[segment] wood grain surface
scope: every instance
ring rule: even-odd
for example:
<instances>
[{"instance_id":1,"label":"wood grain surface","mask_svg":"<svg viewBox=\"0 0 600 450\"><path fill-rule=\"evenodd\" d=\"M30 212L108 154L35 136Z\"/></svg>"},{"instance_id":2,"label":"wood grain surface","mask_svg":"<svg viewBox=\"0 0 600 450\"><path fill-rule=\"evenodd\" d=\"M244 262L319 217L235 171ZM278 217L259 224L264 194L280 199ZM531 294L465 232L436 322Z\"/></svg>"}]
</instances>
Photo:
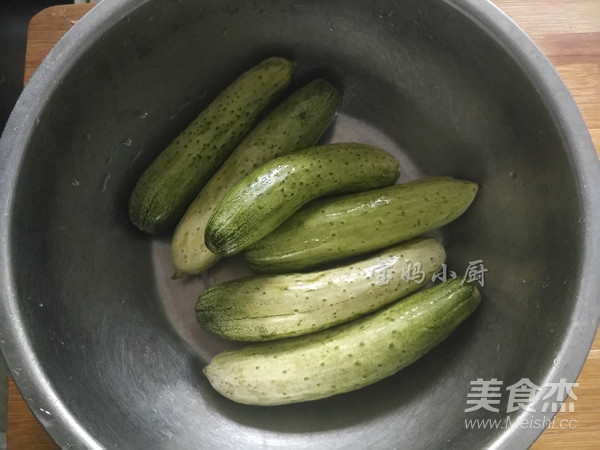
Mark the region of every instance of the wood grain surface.
<instances>
[{"instance_id":1,"label":"wood grain surface","mask_svg":"<svg viewBox=\"0 0 600 450\"><path fill-rule=\"evenodd\" d=\"M600 0L493 0L495 4L517 23L534 41L552 62L570 90L582 113L590 132L597 152L600 157ZM574 391L578 399L574 403L574 411L559 413L532 448L537 450L546 449L600 449L600 333L598 333L583 369L577 381L579 385ZM83 4L51 7L43 11L33 18L29 26L25 66L25 82L29 79L46 54L65 32L90 9L93 5ZM9 379L8 400L7 447L11 450L43 450L57 448L28 409L13 381Z\"/></svg>"}]
</instances>

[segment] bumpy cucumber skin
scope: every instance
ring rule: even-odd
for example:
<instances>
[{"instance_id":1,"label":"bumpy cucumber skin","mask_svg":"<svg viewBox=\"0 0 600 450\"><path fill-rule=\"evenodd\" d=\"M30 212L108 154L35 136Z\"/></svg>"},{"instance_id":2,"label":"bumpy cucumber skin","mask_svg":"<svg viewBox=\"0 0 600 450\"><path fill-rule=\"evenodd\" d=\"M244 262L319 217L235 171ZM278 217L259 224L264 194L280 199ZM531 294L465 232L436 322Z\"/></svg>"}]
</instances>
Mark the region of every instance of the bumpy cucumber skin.
<instances>
[{"instance_id":1,"label":"bumpy cucumber skin","mask_svg":"<svg viewBox=\"0 0 600 450\"><path fill-rule=\"evenodd\" d=\"M464 213L474 200L479 186L475 183L448 177L437 177L423 179L386 188L320 201L301 209L270 234L246 249L245 258L251 269L261 273L281 273L305 270L350 256L380 249L426 233L447 224Z\"/></svg>"},{"instance_id":2,"label":"bumpy cucumber skin","mask_svg":"<svg viewBox=\"0 0 600 450\"><path fill-rule=\"evenodd\" d=\"M285 99L264 119L251 131L200 192L186 211L175 231L171 247L171 258L175 268L177 277L186 274L196 274L208 269L221 258L209 250L204 243L204 233L210 216L227 191L247 174L273 158L301 149L315 145L334 118L340 99L339 91L326 80L317 79L300 88Z\"/></svg>"},{"instance_id":3,"label":"bumpy cucumber skin","mask_svg":"<svg viewBox=\"0 0 600 450\"><path fill-rule=\"evenodd\" d=\"M336 143L309 148L271 160L242 179L226 194L210 218L205 233L205 243L212 252L224 256L232 256L271 232L307 202L323 195L368 190L391 185L396 181L399 175L399 162L389 153L376 147L360 143Z\"/></svg>"},{"instance_id":4,"label":"bumpy cucumber skin","mask_svg":"<svg viewBox=\"0 0 600 450\"><path fill-rule=\"evenodd\" d=\"M411 295L377 312L345 324L316 333L269 343L253 344L241 349L226 351L219 354L204 368L204 372L212 386L224 396L238 403L264 406L286 404L315 400L358 389L388 377L419 359L442 341L476 309L480 301L480 294L475 286L463 283L462 279L455 279Z\"/></svg>"},{"instance_id":5,"label":"bumpy cucumber skin","mask_svg":"<svg viewBox=\"0 0 600 450\"><path fill-rule=\"evenodd\" d=\"M364 260L344 266L307 274L265 275L253 276L216 285L202 294L196 304L196 319L204 329L227 339L243 341L265 341L300 335L321 330L356 318L378 309L425 286L435 273L439 271L446 255L443 246L433 238L419 238L412 241L392 247ZM411 267L419 267L422 278L408 276Z\"/></svg>"},{"instance_id":6,"label":"bumpy cucumber skin","mask_svg":"<svg viewBox=\"0 0 600 450\"><path fill-rule=\"evenodd\" d=\"M257 117L290 84L294 69L294 63L284 58L274 57L265 60L244 73L215 98L211 104L163 151L141 176L132 193L129 204L129 219L143 232L154 235L164 232L173 227L181 217L190 203L202 187L253 126Z\"/></svg>"}]
</instances>

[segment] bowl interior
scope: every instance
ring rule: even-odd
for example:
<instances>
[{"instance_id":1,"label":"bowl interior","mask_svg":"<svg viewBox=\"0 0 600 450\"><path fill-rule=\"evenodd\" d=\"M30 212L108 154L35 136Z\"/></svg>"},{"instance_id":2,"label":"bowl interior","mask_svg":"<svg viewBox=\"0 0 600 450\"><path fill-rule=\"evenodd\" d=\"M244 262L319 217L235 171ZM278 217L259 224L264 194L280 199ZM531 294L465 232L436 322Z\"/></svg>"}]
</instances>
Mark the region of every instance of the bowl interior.
<instances>
[{"instance_id":1,"label":"bowl interior","mask_svg":"<svg viewBox=\"0 0 600 450\"><path fill-rule=\"evenodd\" d=\"M84 430L105 447L202 448L251 446L303 448L382 447L479 447L499 440L504 430L466 430L464 418L505 417L504 399L499 412L464 413L471 380L501 379L506 387L526 377L540 386L555 362L576 301L582 250L582 226L578 183L561 131L531 78L500 38L494 38L477 22L447 2L433 0L354 2L196 1L148 1L109 27L55 84L31 132L19 169L11 219L10 253L20 314L36 359L59 398ZM231 345L204 332L196 325L192 308L199 293L209 285L248 272L240 259L224 260L202 277L174 282L168 253L169 235L154 239L140 234L128 220L127 202L134 183L148 164L224 86L245 69L270 55L288 56L298 63L292 89L317 76L327 77L344 92L338 116L322 142L353 140L376 144L396 154L403 166L402 181L425 176L447 175L477 181L481 191L468 213L439 232L449 255L448 268L462 274L470 262L481 259L487 269L481 308L434 351L397 375L359 391L303 405L261 408L233 404L210 389L201 369L216 352ZM70 438L59 429L50 403L34 405L45 412L39 418L57 440Z\"/></svg>"}]
</instances>

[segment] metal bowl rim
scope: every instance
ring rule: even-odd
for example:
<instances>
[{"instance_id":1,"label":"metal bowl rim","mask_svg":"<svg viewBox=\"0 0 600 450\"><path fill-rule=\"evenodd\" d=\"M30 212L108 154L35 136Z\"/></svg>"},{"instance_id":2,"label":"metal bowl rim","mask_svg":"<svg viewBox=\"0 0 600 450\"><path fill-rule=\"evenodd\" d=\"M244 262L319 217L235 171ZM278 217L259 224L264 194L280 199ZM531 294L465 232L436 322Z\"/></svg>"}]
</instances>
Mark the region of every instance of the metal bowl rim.
<instances>
[{"instance_id":1,"label":"metal bowl rim","mask_svg":"<svg viewBox=\"0 0 600 450\"><path fill-rule=\"evenodd\" d=\"M103 448L90 433L82 427L55 390L39 363L23 326L15 291L11 265L9 236L13 198L21 159L35 127L34 123L59 82L81 56L119 21L151 0L102 1L72 27L48 54L23 91L8 121L0 141L0 178L1 200L0 229L7 230L0 237L0 292L3 300L0 304L0 323L7 325L0 327L0 347L13 378L35 416L43 423L45 413L37 405L50 406L53 412L52 427L48 431L57 443L89 448ZM573 310L571 323L557 357L558 362L548 373L546 382L558 382L560 377L575 381L581 370L593 341L600 318L600 260L593 256L600 254L600 229L592 226L600 221L600 167L588 129L574 100L553 66L526 34L507 16L489 1L471 0L441 0L472 20L493 37L508 51L539 90L563 137L566 148L572 149L570 157L579 181L585 247L582 259L582 272L577 304ZM519 434L507 429L493 445L494 449L528 446L534 442L543 430L522 427ZM523 412L514 423L539 419L543 414Z\"/></svg>"}]
</instances>

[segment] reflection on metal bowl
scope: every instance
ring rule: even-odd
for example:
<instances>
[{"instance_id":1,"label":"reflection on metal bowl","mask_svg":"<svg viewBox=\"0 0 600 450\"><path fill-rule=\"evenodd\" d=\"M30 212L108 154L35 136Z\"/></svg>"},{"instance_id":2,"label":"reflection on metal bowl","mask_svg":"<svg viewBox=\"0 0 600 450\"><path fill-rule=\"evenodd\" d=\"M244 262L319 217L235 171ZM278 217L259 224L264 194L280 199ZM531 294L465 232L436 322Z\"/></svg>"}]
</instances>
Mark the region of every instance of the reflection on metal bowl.
<instances>
[{"instance_id":1,"label":"reflection on metal bowl","mask_svg":"<svg viewBox=\"0 0 600 450\"><path fill-rule=\"evenodd\" d=\"M343 1L318 2L129 0L101 3L65 36L29 83L13 113L1 141L1 266L0 345L26 401L54 439L63 447L190 448L355 448L526 447L542 430L516 426L506 429L465 429L465 420L470 381L500 379L508 387L525 377L540 385L561 380L574 381L586 356L598 322L599 262L598 201L600 195L598 162L582 118L556 73L526 36L489 3L472 0ZM385 147L402 161L402 181L430 175L449 175L478 182L479 197L463 217L440 230L452 270L463 271L471 261L482 259L487 270L481 308L442 344L412 366L383 381L360 390L315 402L270 408L236 405L211 389L201 369L215 353L232 345L203 332L195 322L192 309L198 293L210 285L248 272L241 258L225 259L203 276L185 281L170 280L169 235L154 239L140 234L127 219L127 197L144 168L230 78L270 54L286 56L297 62L296 85L318 74L334 82L344 93L339 113L325 141L356 140ZM516 411L508 415L512 424L543 418L540 396L532 404L537 412ZM506 418L506 407L497 413L482 411L478 418Z\"/></svg>"}]
</instances>

